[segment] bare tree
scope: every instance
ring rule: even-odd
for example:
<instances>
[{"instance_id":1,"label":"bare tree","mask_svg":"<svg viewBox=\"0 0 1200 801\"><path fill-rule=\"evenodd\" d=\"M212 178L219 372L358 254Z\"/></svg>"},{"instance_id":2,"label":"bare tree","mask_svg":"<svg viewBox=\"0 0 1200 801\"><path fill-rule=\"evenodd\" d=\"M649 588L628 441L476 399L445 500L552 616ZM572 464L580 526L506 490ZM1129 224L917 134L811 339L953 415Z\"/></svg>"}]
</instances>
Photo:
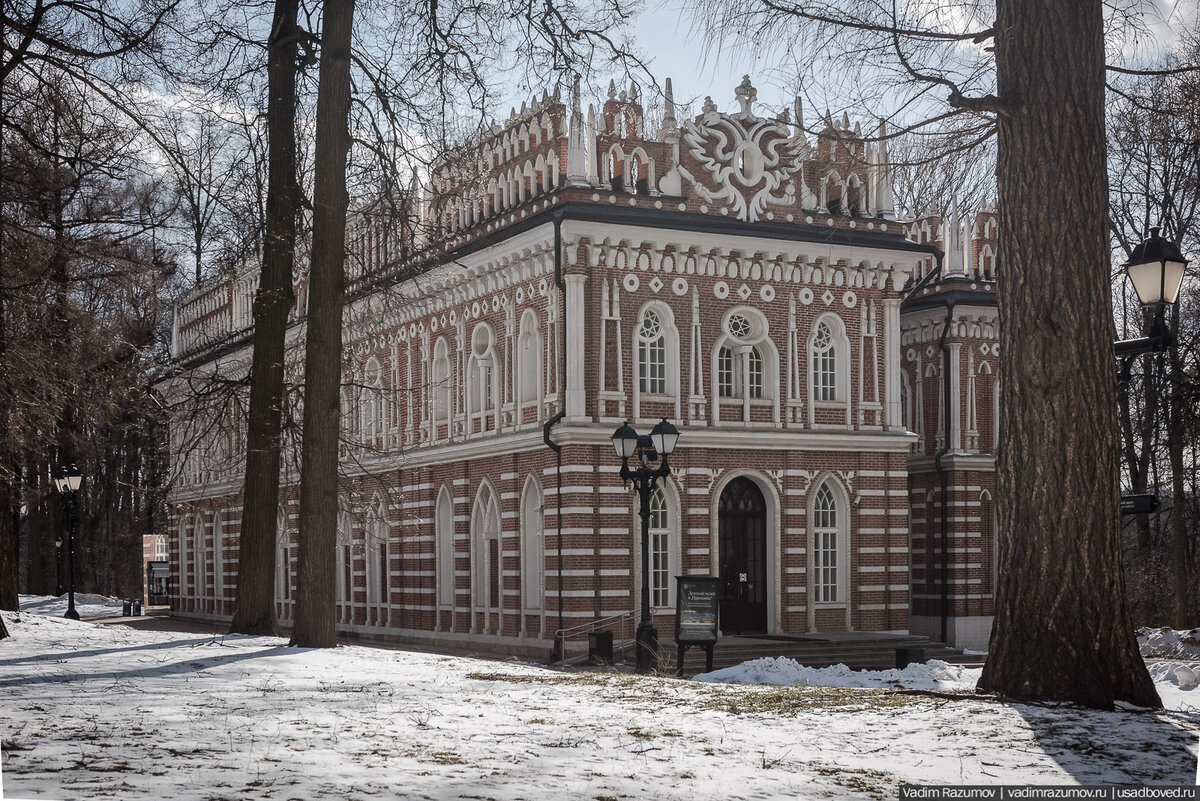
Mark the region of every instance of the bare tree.
<instances>
[{"instance_id":1,"label":"bare tree","mask_svg":"<svg viewBox=\"0 0 1200 801\"><path fill-rule=\"evenodd\" d=\"M296 171L296 69L302 33L297 24L298 0L277 0L267 48L268 76L268 175L265 236L260 280L254 302L254 334L247 427L247 453L243 492L243 515L239 549L238 595L231 631L252 634L276 634L278 630L273 594L279 488L285 339L289 313L295 301L292 285L293 263L296 246L296 216L301 206Z\"/></svg>"}]
</instances>

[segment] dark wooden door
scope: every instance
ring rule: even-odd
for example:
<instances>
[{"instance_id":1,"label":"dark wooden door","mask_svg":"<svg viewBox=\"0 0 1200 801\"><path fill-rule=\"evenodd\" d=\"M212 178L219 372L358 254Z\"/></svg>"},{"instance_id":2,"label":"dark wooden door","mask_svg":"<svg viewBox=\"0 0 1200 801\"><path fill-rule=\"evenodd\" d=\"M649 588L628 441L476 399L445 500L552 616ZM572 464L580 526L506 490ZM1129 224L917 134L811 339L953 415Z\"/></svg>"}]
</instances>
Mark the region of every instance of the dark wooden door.
<instances>
[{"instance_id":1,"label":"dark wooden door","mask_svg":"<svg viewBox=\"0 0 1200 801\"><path fill-rule=\"evenodd\" d=\"M767 628L766 511L764 496L752 480L740 476L726 486L719 500L719 546L721 589L720 626L722 631L732 633L764 633Z\"/></svg>"}]
</instances>

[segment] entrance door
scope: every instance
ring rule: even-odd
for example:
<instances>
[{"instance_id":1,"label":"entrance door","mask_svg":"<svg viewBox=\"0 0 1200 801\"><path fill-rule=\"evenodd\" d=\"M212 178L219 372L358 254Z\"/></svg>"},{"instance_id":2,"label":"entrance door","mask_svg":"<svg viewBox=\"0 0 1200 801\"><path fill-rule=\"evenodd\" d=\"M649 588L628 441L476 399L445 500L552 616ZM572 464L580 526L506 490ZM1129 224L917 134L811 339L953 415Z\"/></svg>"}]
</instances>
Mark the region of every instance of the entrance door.
<instances>
[{"instance_id":1,"label":"entrance door","mask_svg":"<svg viewBox=\"0 0 1200 801\"><path fill-rule=\"evenodd\" d=\"M766 511L765 499L753 480L740 476L726 486L719 500L719 546L721 586L720 627L725 633L764 633L767 628Z\"/></svg>"}]
</instances>

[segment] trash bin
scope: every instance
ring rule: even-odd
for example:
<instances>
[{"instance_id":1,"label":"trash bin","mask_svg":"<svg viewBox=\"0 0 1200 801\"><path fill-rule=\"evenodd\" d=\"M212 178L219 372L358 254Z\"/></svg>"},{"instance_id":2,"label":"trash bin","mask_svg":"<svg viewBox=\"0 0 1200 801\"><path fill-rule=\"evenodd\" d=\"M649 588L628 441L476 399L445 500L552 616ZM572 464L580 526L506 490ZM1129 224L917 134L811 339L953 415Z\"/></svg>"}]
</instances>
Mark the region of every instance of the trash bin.
<instances>
[{"instance_id":1,"label":"trash bin","mask_svg":"<svg viewBox=\"0 0 1200 801\"><path fill-rule=\"evenodd\" d=\"M132 602L128 599L123 601L123 607L122 616L131 616L132 608Z\"/></svg>"},{"instance_id":2,"label":"trash bin","mask_svg":"<svg viewBox=\"0 0 1200 801\"><path fill-rule=\"evenodd\" d=\"M611 664L613 660L613 632L604 630L589 632L588 664Z\"/></svg>"},{"instance_id":3,"label":"trash bin","mask_svg":"<svg viewBox=\"0 0 1200 801\"><path fill-rule=\"evenodd\" d=\"M923 664L926 660L924 648L910 647L899 647L895 649L896 655L896 669L903 669L912 664Z\"/></svg>"},{"instance_id":4,"label":"trash bin","mask_svg":"<svg viewBox=\"0 0 1200 801\"><path fill-rule=\"evenodd\" d=\"M132 602L132 616L142 616L143 612L143 606L141 601L136 600Z\"/></svg>"}]
</instances>

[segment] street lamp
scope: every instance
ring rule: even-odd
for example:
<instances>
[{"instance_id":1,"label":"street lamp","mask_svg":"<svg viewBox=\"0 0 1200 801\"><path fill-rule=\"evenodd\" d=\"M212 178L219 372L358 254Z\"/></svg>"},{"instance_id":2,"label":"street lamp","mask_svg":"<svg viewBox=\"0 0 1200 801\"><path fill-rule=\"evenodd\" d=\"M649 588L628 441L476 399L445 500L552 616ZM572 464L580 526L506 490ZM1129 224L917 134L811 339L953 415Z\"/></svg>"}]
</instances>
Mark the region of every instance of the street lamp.
<instances>
[{"instance_id":1,"label":"street lamp","mask_svg":"<svg viewBox=\"0 0 1200 801\"><path fill-rule=\"evenodd\" d=\"M1176 302L1188 262L1176 244L1159 236L1159 227L1152 227L1150 237L1135 247L1128 262L1122 263L1143 307L1154 310L1154 318L1147 336L1135 339L1119 341L1114 344L1117 357L1124 360L1126 366L1133 357L1148 353L1165 351L1176 343L1176 337L1165 322L1165 307Z\"/></svg>"},{"instance_id":2,"label":"street lamp","mask_svg":"<svg viewBox=\"0 0 1200 801\"><path fill-rule=\"evenodd\" d=\"M64 614L65 618L76 620L81 619L74 605L74 572L73 568L74 538L78 526L77 509L77 495L82 483L82 476L76 465L72 464L64 471L60 471L54 480L63 504L67 537L68 581L68 608Z\"/></svg>"},{"instance_id":3,"label":"street lamp","mask_svg":"<svg viewBox=\"0 0 1200 801\"><path fill-rule=\"evenodd\" d=\"M636 634L636 668L639 673L650 672L658 667L658 635L650 613L650 585L651 581L649 551L650 500L659 480L670 473L668 458L675 448L680 435L676 427L664 418L653 429L649 436L638 434L626 421L611 437L614 450L623 463L619 475L625 481L632 481L640 502L642 568L641 617ZM636 455L640 464L635 468L629 468L629 459ZM657 468L651 465L662 457Z\"/></svg>"}]
</instances>

